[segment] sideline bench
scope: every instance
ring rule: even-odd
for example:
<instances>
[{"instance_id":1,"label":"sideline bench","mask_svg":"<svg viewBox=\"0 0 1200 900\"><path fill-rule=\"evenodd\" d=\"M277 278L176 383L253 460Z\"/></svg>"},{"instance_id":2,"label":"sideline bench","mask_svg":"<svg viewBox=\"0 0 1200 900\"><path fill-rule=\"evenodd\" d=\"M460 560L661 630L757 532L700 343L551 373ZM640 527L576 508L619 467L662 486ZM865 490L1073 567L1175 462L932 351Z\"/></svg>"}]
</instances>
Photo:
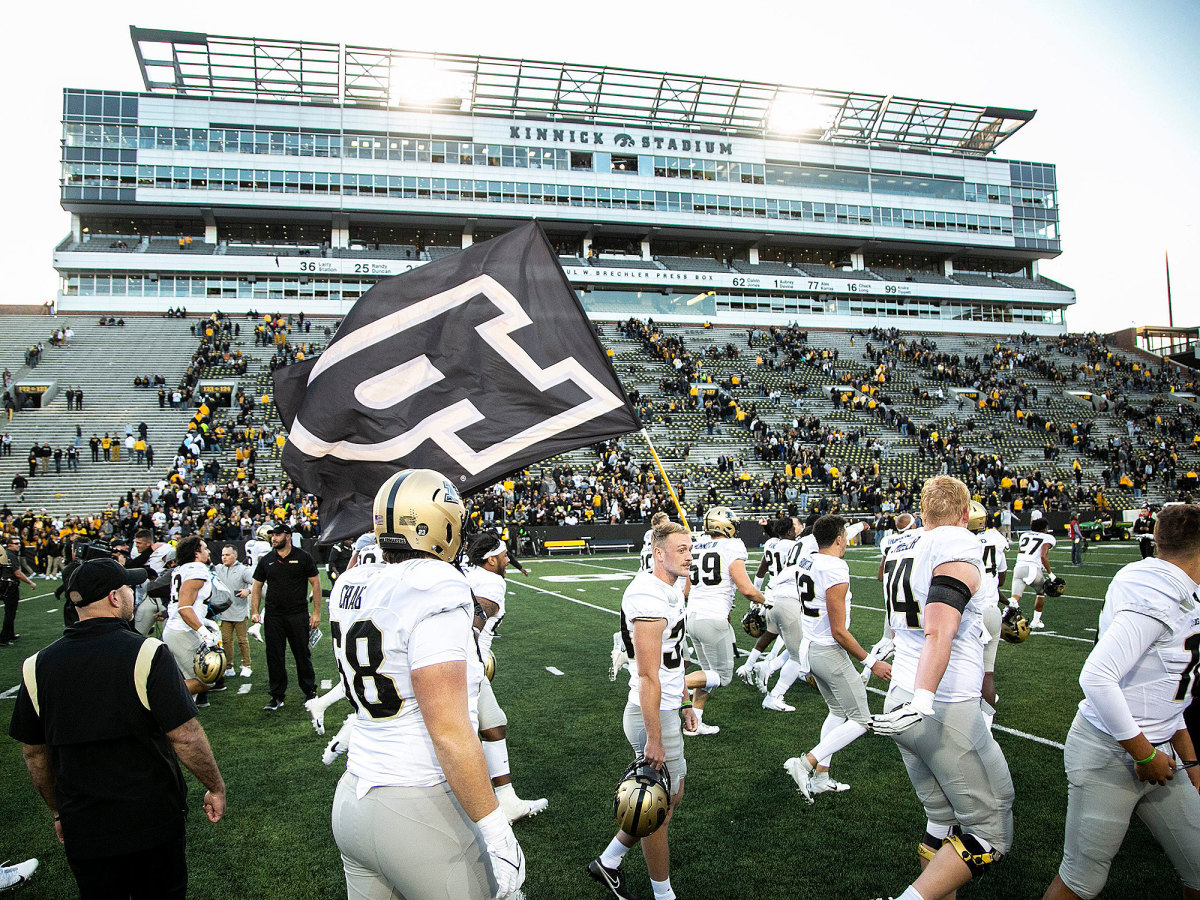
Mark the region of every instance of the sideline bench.
<instances>
[{"instance_id":1,"label":"sideline bench","mask_svg":"<svg viewBox=\"0 0 1200 900\"><path fill-rule=\"evenodd\" d=\"M599 552L628 551L633 551L638 545L633 542L619 539L609 540L599 540L593 539L590 543L590 550L592 553Z\"/></svg>"},{"instance_id":2,"label":"sideline bench","mask_svg":"<svg viewBox=\"0 0 1200 900\"><path fill-rule=\"evenodd\" d=\"M590 539L575 539L571 540L552 540L544 541L542 546L548 554L552 554L556 552L568 552L591 553Z\"/></svg>"}]
</instances>

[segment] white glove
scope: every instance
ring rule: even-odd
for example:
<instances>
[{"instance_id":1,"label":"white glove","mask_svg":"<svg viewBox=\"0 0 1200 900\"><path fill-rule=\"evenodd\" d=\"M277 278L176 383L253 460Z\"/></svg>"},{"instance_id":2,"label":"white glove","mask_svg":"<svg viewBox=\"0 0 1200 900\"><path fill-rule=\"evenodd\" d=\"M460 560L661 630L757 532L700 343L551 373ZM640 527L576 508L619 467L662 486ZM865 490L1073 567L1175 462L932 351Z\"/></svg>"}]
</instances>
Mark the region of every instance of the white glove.
<instances>
[{"instance_id":1,"label":"white glove","mask_svg":"<svg viewBox=\"0 0 1200 900\"><path fill-rule=\"evenodd\" d=\"M865 684L869 683L872 673L872 667L877 662L886 660L894 651L894 642L892 638L885 637L872 647L862 664L863 668L860 680Z\"/></svg>"},{"instance_id":2,"label":"white glove","mask_svg":"<svg viewBox=\"0 0 1200 900\"><path fill-rule=\"evenodd\" d=\"M493 876L497 882L496 900L510 896L519 891L525 880L526 874L525 858L506 815L499 807L476 823L484 840Z\"/></svg>"},{"instance_id":3,"label":"white glove","mask_svg":"<svg viewBox=\"0 0 1200 900\"><path fill-rule=\"evenodd\" d=\"M248 627L247 631L249 635L255 638L258 642L263 643L264 641L262 634L262 622L252 624Z\"/></svg>"},{"instance_id":4,"label":"white glove","mask_svg":"<svg viewBox=\"0 0 1200 900\"><path fill-rule=\"evenodd\" d=\"M747 684L753 684L753 673L751 664L748 662L741 666L736 670L736 674Z\"/></svg>"},{"instance_id":5,"label":"white glove","mask_svg":"<svg viewBox=\"0 0 1200 900\"><path fill-rule=\"evenodd\" d=\"M898 735L921 722L925 716L931 715L933 711L933 693L927 690L917 689L909 702L889 713L872 716L872 730L876 735L893 736Z\"/></svg>"}]
</instances>

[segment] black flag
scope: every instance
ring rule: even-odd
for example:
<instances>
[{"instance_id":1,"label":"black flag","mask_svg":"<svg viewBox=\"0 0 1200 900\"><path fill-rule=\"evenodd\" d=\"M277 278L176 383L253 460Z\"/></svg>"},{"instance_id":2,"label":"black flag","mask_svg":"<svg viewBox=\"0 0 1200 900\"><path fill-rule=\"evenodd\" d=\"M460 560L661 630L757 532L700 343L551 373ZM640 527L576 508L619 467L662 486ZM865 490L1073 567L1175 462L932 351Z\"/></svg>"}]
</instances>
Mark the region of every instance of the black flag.
<instances>
[{"instance_id":1,"label":"black flag","mask_svg":"<svg viewBox=\"0 0 1200 900\"><path fill-rule=\"evenodd\" d=\"M275 401L289 433L282 466L300 487L319 497L323 542L351 538L371 528L371 505L377 487L400 468L429 467L442 473L464 492L547 457L639 429L639 421L554 252L536 221L501 236L374 285L352 308L323 355L275 371Z\"/></svg>"}]
</instances>

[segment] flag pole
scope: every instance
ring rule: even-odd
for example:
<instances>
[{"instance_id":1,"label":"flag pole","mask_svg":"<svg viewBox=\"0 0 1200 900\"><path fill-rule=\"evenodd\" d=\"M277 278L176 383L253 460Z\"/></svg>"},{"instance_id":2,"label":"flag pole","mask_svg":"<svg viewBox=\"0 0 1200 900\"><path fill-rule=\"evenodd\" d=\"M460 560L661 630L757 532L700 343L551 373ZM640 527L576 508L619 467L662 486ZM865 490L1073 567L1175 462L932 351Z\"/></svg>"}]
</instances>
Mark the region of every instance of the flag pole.
<instances>
[{"instance_id":1,"label":"flag pole","mask_svg":"<svg viewBox=\"0 0 1200 900\"><path fill-rule=\"evenodd\" d=\"M653 445L647 431L644 427L640 432L646 442L657 468L667 488L684 527L690 529L686 513L678 498L669 478Z\"/></svg>"}]
</instances>

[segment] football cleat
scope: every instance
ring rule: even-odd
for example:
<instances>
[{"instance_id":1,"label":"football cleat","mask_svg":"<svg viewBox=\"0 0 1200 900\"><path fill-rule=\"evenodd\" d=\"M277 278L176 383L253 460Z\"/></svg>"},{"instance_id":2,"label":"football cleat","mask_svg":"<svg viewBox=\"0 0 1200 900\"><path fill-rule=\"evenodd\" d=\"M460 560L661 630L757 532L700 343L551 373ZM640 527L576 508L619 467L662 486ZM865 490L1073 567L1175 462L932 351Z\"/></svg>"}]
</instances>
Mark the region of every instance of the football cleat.
<instances>
[{"instance_id":1,"label":"football cleat","mask_svg":"<svg viewBox=\"0 0 1200 900\"><path fill-rule=\"evenodd\" d=\"M6 863L0 867L0 892L7 891L27 883L38 867L40 862L35 858L11 866Z\"/></svg>"},{"instance_id":2,"label":"football cleat","mask_svg":"<svg viewBox=\"0 0 1200 900\"><path fill-rule=\"evenodd\" d=\"M626 886L624 876L619 868L610 869L602 865L599 858L590 861L586 868L587 874L594 880L605 886L613 896L621 900L634 900L634 895L630 893Z\"/></svg>"},{"instance_id":3,"label":"football cleat","mask_svg":"<svg viewBox=\"0 0 1200 900\"><path fill-rule=\"evenodd\" d=\"M611 652L611 658L608 676L610 682L615 681L622 668L629 662L621 632L618 631L613 634L613 644Z\"/></svg>"},{"instance_id":4,"label":"football cleat","mask_svg":"<svg viewBox=\"0 0 1200 900\"><path fill-rule=\"evenodd\" d=\"M1045 623L1039 620L1030 623L1029 628L1032 629L1041 630L1045 628Z\"/></svg>"},{"instance_id":5,"label":"football cleat","mask_svg":"<svg viewBox=\"0 0 1200 900\"><path fill-rule=\"evenodd\" d=\"M809 804L815 802L811 783L813 769L804 757L793 757L784 762L785 770L795 783L798 791Z\"/></svg>"},{"instance_id":6,"label":"football cleat","mask_svg":"<svg viewBox=\"0 0 1200 900\"><path fill-rule=\"evenodd\" d=\"M781 698L769 693L764 699L761 706L765 710L771 710L783 712L791 712L795 710L795 707L788 704Z\"/></svg>"},{"instance_id":7,"label":"football cleat","mask_svg":"<svg viewBox=\"0 0 1200 900\"><path fill-rule=\"evenodd\" d=\"M321 703L319 698L313 698L305 701L304 706L311 716L312 724L317 735L322 737L325 733L324 720L325 707Z\"/></svg>"},{"instance_id":8,"label":"football cleat","mask_svg":"<svg viewBox=\"0 0 1200 900\"><path fill-rule=\"evenodd\" d=\"M851 790L849 785L835 780L830 777L827 772L816 774L810 781L811 790L814 795L826 792L845 792Z\"/></svg>"},{"instance_id":9,"label":"football cleat","mask_svg":"<svg viewBox=\"0 0 1200 900\"><path fill-rule=\"evenodd\" d=\"M700 720L695 730L682 729L685 736L712 735L720 732L720 726L709 725Z\"/></svg>"}]
</instances>

